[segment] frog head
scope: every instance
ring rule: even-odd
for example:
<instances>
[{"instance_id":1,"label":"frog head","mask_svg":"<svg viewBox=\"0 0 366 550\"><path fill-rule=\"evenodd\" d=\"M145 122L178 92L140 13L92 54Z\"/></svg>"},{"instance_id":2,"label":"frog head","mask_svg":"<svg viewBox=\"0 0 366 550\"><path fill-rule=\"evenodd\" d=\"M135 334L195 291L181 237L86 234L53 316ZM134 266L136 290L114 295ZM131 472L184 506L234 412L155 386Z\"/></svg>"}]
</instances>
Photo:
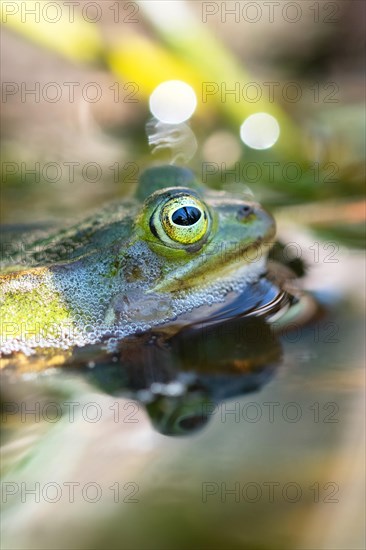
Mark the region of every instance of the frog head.
<instances>
[{"instance_id":1,"label":"frog head","mask_svg":"<svg viewBox=\"0 0 366 550\"><path fill-rule=\"evenodd\" d=\"M271 215L264 210L258 203L246 200L245 196L224 191L215 191L199 184L189 170L170 166L151 169L145 172L136 193L139 199L145 199L135 222L129 246L139 243L144 243L160 266L159 275L152 284L151 292L169 292L197 287L205 287L211 283L233 277L242 277L244 273L259 274L263 273L267 255L275 234L275 223Z\"/></svg>"}]
</instances>

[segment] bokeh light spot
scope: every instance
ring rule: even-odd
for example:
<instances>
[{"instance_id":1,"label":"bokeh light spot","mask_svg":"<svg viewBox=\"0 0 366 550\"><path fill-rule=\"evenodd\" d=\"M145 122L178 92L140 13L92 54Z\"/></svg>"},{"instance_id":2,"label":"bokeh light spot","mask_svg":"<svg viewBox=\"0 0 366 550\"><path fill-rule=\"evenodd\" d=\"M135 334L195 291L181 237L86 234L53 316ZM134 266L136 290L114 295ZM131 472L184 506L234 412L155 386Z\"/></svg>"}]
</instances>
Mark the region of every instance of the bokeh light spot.
<instances>
[{"instance_id":1,"label":"bokeh light spot","mask_svg":"<svg viewBox=\"0 0 366 550\"><path fill-rule=\"evenodd\" d=\"M280 133L280 127L275 117L266 113L255 113L247 118L241 126L240 131L240 136L243 142L249 147L253 149L263 150L272 147L278 140Z\"/></svg>"},{"instance_id":2,"label":"bokeh light spot","mask_svg":"<svg viewBox=\"0 0 366 550\"><path fill-rule=\"evenodd\" d=\"M179 80L164 81L156 87L150 96L149 104L152 115L163 123L174 124L181 123L189 119L195 111L197 104L196 94L191 86L184 82Z\"/></svg>"},{"instance_id":3,"label":"bokeh light spot","mask_svg":"<svg viewBox=\"0 0 366 550\"><path fill-rule=\"evenodd\" d=\"M242 151L242 147L239 140L231 133L224 131L219 131L212 134L204 143L202 153L205 161L221 163L225 163L226 167L232 166L240 159Z\"/></svg>"}]
</instances>

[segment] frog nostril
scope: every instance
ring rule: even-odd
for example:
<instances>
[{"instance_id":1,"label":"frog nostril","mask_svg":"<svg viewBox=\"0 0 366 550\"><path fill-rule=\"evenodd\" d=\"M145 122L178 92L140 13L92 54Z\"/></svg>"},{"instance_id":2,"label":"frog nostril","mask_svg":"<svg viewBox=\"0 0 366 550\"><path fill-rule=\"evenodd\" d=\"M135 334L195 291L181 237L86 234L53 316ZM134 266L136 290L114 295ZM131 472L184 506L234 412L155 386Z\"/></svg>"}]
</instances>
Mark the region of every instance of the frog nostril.
<instances>
[{"instance_id":1,"label":"frog nostril","mask_svg":"<svg viewBox=\"0 0 366 550\"><path fill-rule=\"evenodd\" d=\"M250 216L254 211L253 207L249 205L243 205L239 210L237 214L237 216L239 220L240 221L244 220Z\"/></svg>"}]
</instances>

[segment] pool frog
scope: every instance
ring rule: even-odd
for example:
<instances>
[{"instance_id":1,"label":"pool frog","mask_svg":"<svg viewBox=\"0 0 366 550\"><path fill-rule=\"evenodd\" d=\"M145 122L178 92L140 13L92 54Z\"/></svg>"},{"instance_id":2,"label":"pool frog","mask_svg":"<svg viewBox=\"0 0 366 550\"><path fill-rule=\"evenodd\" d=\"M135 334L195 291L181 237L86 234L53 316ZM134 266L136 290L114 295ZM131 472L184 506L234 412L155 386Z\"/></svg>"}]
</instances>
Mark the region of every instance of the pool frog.
<instances>
[{"instance_id":1,"label":"pool frog","mask_svg":"<svg viewBox=\"0 0 366 550\"><path fill-rule=\"evenodd\" d=\"M5 356L18 352L27 355L71 350L76 346L106 342L109 347L129 335L182 319L188 320L199 312L213 311L218 304L222 306L228 294L239 293L248 288L265 275L267 256L275 235L274 218L257 203L240 194L206 188L189 169L171 165L150 168L143 173L132 196L103 208L94 215L66 229L41 235L27 235L26 244L5 242L4 249L7 253L1 271L1 349Z\"/></svg>"}]
</instances>

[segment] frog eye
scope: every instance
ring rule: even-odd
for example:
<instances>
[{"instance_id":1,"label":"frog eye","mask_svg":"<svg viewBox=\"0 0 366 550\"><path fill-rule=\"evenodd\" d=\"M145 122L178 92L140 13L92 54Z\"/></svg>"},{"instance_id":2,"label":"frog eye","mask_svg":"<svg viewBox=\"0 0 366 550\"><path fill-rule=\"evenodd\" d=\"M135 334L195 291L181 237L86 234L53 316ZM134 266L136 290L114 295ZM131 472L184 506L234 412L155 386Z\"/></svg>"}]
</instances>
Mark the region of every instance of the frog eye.
<instances>
[{"instance_id":1,"label":"frog eye","mask_svg":"<svg viewBox=\"0 0 366 550\"><path fill-rule=\"evenodd\" d=\"M209 215L207 207L194 195L181 194L173 198L168 199L152 216L151 225L153 226L155 234L162 240L168 244L172 241L179 244L188 245L196 243L205 237L208 231L209 225Z\"/></svg>"}]
</instances>

